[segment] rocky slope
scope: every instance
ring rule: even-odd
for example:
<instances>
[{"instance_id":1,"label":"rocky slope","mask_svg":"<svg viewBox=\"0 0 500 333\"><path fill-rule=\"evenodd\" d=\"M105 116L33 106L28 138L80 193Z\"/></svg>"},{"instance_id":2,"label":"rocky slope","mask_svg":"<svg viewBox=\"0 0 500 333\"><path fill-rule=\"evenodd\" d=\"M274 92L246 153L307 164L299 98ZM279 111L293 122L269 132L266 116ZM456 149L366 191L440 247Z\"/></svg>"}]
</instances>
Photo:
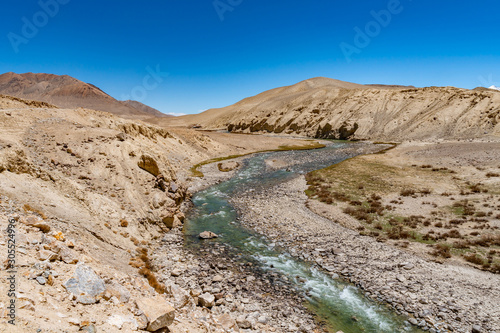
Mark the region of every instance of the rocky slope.
<instances>
[{"instance_id":1,"label":"rocky slope","mask_svg":"<svg viewBox=\"0 0 500 333\"><path fill-rule=\"evenodd\" d=\"M472 138L500 134L500 94L493 90L471 90L447 87L411 88L407 87L372 85L360 85L324 78L314 78L291 86L274 89L243 100L233 105L220 109L212 109L198 115L193 115L162 121L166 124L177 125L198 125L206 129L227 129L232 132L289 134L320 138L388 140Z\"/></svg>"},{"instance_id":2,"label":"rocky slope","mask_svg":"<svg viewBox=\"0 0 500 333\"><path fill-rule=\"evenodd\" d=\"M141 103L133 101L119 101L110 96L94 85L86 83L66 75L58 75L38 73L30 73L18 74L10 72L0 75L0 93L21 98L46 102L64 108L76 108L80 107L108 112L125 117L134 118L161 117L162 113Z\"/></svg>"},{"instance_id":3,"label":"rocky slope","mask_svg":"<svg viewBox=\"0 0 500 333\"><path fill-rule=\"evenodd\" d=\"M147 114L148 114L152 117L163 117L167 116L170 117L172 116L166 115L156 109L153 108L140 102L131 100L125 100L127 101L122 101L122 103L132 107L135 109L142 111Z\"/></svg>"},{"instance_id":4,"label":"rocky slope","mask_svg":"<svg viewBox=\"0 0 500 333\"><path fill-rule=\"evenodd\" d=\"M8 96L0 96L0 243L1 280L0 287L0 331L88 332L149 331L168 327L170 332L214 332L237 331L240 327L280 331L283 322L280 302L298 305L287 308L300 316L299 326L314 327L312 319L292 296L259 298L257 292L264 294L272 291L272 286L252 284L247 272L220 258L214 258L215 265L209 262L210 254L188 253L183 247L182 225L184 217L180 207L190 196L186 189L190 166L206 159L288 144L297 141L289 139L257 139L245 149L241 146L249 139L244 134L235 139L224 134L206 134L188 130L168 130L98 111L83 109L60 109L43 102L28 101ZM8 261L9 229L15 231L16 249L16 327L9 325L8 269L13 268Z\"/></svg>"}]
</instances>

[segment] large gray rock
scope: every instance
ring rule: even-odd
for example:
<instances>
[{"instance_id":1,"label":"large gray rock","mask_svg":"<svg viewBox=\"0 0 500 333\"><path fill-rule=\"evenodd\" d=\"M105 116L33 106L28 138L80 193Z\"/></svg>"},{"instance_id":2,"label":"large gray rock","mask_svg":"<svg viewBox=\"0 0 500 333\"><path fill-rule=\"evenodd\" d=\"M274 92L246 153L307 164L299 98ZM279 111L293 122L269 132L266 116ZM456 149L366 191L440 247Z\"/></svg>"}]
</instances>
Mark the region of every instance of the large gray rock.
<instances>
[{"instance_id":1,"label":"large gray rock","mask_svg":"<svg viewBox=\"0 0 500 333\"><path fill-rule=\"evenodd\" d=\"M92 268L82 264L77 266L73 277L66 281L63 285L69 293L75 295L78 302L84 304L95 304L104 294L106 289L104 281L94 272Z\"/></svg>"},{"instance_id":2,"label":"large gray rock","mask_svg":"<svg viewBox=\"0 0 500 333\"><path fill-rule=\"evenodd\" d=\"M137 300L136 303L137 306L147 318L148 322L147 330L153 332L158 330L169 326L173 323L175 316L175 310L162 296L157 296L153 298L142 298Z\"/></svg>"}]
</instances>

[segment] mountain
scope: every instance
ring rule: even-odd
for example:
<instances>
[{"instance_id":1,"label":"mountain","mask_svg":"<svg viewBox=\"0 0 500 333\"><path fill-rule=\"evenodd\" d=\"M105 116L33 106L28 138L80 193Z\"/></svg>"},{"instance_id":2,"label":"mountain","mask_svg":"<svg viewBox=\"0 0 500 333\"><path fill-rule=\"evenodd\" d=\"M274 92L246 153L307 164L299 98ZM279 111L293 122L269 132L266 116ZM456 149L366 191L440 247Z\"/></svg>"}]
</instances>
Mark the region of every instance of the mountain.
<instances>
[{"instance_id":1,"label":"mountain","mask_svg":"<svg viewBox=\"0 0 500 333\"><path fill-rule=\"evenodd\" d=\"M148 118L152 116L160 116L159 111L148 107L139 102L135 103L119 101L107 94L99 88L91 84L86 83L67 75L59 75L39 73L30 73L18 74L10 72L0 75L0 94L10 95L15 97L46 102L62 108L75 108L80 107L109 112L127 118Z\"/></svg>"},{"instance_id":2,"label":"mountain","mask_svg":"<svg viewBox=\"0 0 500 333\"><path fill-rule=\"evenodd\" d=\"M388 140L427 139L479 137L488 134L500 134L500 95L493 91L471 90L448 87L415 88L396 86L372 85L362 85L325 78L314 78L289 86L273 89L243 100L233 105L224 108L208 110L198 115L191 115L162 120L163 125L177 126L182 125L201 127L203 129L219 129L245 133L269 133L298 135L318 138Z\"/></svg>"},{"instance_id":3,"label":"mountain","mask_svg":"<svg viewBox=\"0 0 500 333\"><path fill-rule=\"evenodd\" d=\"M487 89L497 90L500 91L500 87L495 87L497 86L493 85L492 86Z\"/></svg>"}]
</instances>

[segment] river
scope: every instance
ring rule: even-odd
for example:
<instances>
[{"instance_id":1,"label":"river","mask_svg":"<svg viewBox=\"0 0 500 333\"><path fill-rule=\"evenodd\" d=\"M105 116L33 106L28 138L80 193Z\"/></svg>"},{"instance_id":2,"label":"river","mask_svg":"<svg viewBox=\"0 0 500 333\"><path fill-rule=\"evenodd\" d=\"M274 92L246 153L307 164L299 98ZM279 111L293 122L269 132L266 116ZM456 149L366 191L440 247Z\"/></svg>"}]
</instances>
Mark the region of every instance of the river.
<instances>
[{"instance_id":1,"label":"river","mask_svg":"<svg viewBox=\"0 0 500 333\"><path fill-rule=\"evenodd\" d=\"M412 332L422 332L409 324L406 319L392 312L386 305L377 303L364 296L360 290L337 276L322 271L314 265L295 258L288 253L286 249L278 248L263 236L245 228L240 224L237 207L233 207L230 202L231 196L239 191L257 191L261 188L275 185L289 179L342 161L360 154L385 148L365 143L332 142L322 149L307 151L274 152L253 155L245 160L242 167L228 180L196 193L192 200L194 206L188 214L184 229L187 247L194 248L206 246L208 241L200 241L197 236L201 232L207 230L217 233L220 237L208 242L220 242L238 252L237 260L251 262L259 269L280 274L294 288L303 296L307 303L307 307L319 317L334 332L341 330L346 333L369 332L377 333ZM283 157L289 161L286 168L280 169L269 168L265 160Z\"/></svg>"}]
</instances>

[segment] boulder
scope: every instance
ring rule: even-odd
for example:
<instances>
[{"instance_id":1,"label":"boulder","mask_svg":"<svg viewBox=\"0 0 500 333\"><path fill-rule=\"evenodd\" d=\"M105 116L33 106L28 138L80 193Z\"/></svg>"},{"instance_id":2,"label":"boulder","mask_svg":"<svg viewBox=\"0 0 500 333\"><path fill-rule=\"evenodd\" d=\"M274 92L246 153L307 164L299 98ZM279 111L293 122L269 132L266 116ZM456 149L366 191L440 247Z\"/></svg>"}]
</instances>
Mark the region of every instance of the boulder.
<instances>
[{"instance_id":1,"label":"boulder","mask_svg":"<svg viewBox=\"0 0 500 333\"><path fill-rule=\"evenodd\" d=\"M171 229L176 228L182 226L182 221L176 216L178 215L175 215L171 216L165 216L162 218L162 222L164 223L166 227Z\"/></svg>"},{"instance_id":2,"label":"boulder","mask_svg":"<svg viewBox=\"0 0 500 333\"><path fill-rule=\"evenodd\" d=\"M151 332L170 326L173 322L175 317L175 310L162 296L157 296L153 298L142 298L137 300L136 304L138 308L146 317L148 321L148 325L146 329Z\"/></svg>"},{"instance_id":3,"label":"boulder","mask_svg":"<svg viewBox=\"0 0 500 333\"><path fill-rule=\"evenodd\" d=\"M152 157L148 155L142 155L138 163L138 166L142 169L150 173L154 176L156 177L160 174L160 170L158 165L155 159Z\"/></svg>"},{"instance_id":4,"label":"boulder","mask_svg":"<svg viewBox=\"0 0 500 333\"><path fill-rule=\"evenodd\" d=\"M204 239L209 239L218 238L218 235L210 231L205 231L199 234L199 238Z\"/></svg>"},{"instance_id":5,"label":"boulder","mask_svg":"<svg viewBox=\"0 0 500 333\"><path fill-rule=\"evenodd\" d=\"M63 285L69 293L73 294L78 302L84 304L95 304L104 294L106 289L104 281L92 270L94 269L82 264L77 266L73 277L66 281Z\"/></svg>"}]
</instances>

